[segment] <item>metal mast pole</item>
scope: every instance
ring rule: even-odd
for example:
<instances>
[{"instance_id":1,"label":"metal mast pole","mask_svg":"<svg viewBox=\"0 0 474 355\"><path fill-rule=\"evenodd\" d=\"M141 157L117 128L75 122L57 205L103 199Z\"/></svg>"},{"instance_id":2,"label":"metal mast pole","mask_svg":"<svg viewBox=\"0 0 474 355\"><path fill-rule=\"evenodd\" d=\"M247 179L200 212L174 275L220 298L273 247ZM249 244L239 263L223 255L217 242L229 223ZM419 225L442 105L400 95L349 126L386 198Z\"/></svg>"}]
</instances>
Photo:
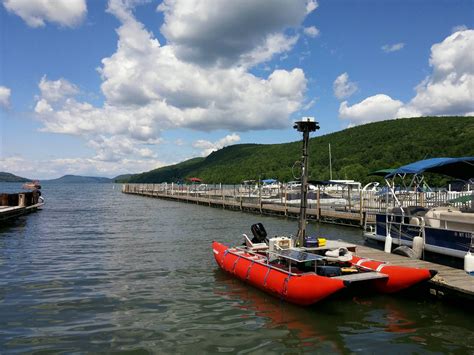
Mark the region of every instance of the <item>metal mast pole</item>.
<instances>
[{"instance_id":1,"label":"metal mast pole","mask_svg":"<svg viewBox=\"0 0 474 355\"><path fill-rule=\"evenodd\" d=\"M332 165L331 150L331 146L329 142L329 159L330 175L330 180L332 180Z\"/></svg>"},{"instance_id":2,"label":"metal mast pole","mask_svg":"<svg viewBox=\"0 0 474 355\"><path fill-rule=\"evenodd\" d=\"M306 235L306 219L307 201L308 179L308 153L309 133L317 130L319 127L312 117L303 117L301 121L296 122L294 128L303 133L303 143L302 166L301 189L300 216L299 220L299 224L297 236L297 246L303 246Z\"/></svg>"}]
</instances>

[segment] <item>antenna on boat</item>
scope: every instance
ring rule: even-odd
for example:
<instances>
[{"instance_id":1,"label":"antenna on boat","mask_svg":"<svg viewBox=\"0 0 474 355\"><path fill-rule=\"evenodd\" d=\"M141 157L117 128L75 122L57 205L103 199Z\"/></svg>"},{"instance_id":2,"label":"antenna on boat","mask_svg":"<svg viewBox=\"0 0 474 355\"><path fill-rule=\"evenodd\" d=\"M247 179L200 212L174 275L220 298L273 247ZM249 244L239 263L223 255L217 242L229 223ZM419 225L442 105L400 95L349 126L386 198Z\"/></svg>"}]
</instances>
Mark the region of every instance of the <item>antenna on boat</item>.
<instances>
[{"instance_id":1,"label":"antenna on boat","mask_svg":"<svg viewBox=\"0 0 474 355\"><path fill-rule=\"evenodd\" d=\"M330 176L330 180L332 180L332 165L331 150L331 146L329 142L329 162Z\"/></svg>"},{"instance_id":2,"label":"antenna on boat","mask_svg":"<svg viewBox=\"0 0 474 355\"><path fill-rule=\"evenodd\" d=\"M303 133L303 138L302 161L301 192L300 213L299 224L297 236L297 246L303 246L305 235L306 237L306 216L307 202L308 180L308 151L309 133L315 131L320 128L318 124L314 119L314 117L302 117L300 121L295 122L294 128L298 131Z\"/></svg>"}]
</instances>

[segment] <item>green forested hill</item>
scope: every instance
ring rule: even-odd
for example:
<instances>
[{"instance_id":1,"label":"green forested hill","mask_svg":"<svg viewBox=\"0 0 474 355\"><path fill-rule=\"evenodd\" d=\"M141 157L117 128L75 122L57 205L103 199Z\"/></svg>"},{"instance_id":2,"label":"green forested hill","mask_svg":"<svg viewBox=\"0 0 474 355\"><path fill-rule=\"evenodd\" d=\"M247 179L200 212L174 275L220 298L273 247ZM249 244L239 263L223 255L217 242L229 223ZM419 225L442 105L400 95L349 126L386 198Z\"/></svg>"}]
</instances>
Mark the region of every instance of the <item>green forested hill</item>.
<instances>
[{"instance_id":1,"label":"green forested hill","mask_svg":"<svg viewBox=\"0 0 474 355\"><path fill-rule=\"evenodd\" d=\"M395 167L426 158L445 157L474 156L474 117L423 117L383 121L359 126L318 137L316 132L310 142L310 179L329 179L329 162L328 145L331 143L333 179L353 179L363 182L374 181L373 177L366 176L372 170ZM204 158L196 158L178 164L157 169L131 177L129 182L145 182L154 183L175 181L193 176L201 178L205 183L239 183L243 180L273 178L283 181L294 180L291 169L295 161L300 159L301 151L301 141L282 144L265 145L253 144L245 144L229 146L215 152Z\"/></svg>"},{"instance_id":2,"label":"green forested hill","mask_svg":"<svg viewBox=\"0 0 474 355\"><path fill-rule=\"evenodd\" d=\"M5 172L0 172L0 182L25 182L29 181L29 179L22 177L17 176L13 174Z\"/></svg>"}]
</instances>

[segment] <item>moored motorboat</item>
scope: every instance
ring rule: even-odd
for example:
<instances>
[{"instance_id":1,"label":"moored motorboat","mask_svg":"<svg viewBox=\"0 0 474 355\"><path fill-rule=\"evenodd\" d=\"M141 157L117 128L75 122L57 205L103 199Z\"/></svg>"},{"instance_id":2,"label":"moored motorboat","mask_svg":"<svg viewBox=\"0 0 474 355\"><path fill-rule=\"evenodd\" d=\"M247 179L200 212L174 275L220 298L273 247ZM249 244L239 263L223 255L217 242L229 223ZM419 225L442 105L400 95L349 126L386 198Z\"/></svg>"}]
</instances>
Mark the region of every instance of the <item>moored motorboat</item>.
<instances>
[{"instance_id":1,"label":"moored motorboat","mask_svg":"<svg viewBox=\"0 0 474 355\"><path fill-rule=\"evenodd\" d=\"M413 251L417 258L421 258L424 251L459 258L469 257L474 248L474 192L469 190L462 192L458 198L448 201L438 200L440 194L435 195L430 202L430 192L422 193L420 200L414 202L408 197L396 189L396 181L407 186L406 194L414 194L414 191L419 191L425 183L424 173L439 174L466 181L474 177L474 157L460 157L458 158L432 158L419 161L392 170L384 177L391 195L387 195L397 206L375 214L375 225L366 225L364 238L384 242L386 252L391 252L392 245L410 247ZM457 202L462 208L454 206ZM405 202L402 197L407 197ZM410 185L406 184L409 179Z\"/></svg>"}]
</instances>

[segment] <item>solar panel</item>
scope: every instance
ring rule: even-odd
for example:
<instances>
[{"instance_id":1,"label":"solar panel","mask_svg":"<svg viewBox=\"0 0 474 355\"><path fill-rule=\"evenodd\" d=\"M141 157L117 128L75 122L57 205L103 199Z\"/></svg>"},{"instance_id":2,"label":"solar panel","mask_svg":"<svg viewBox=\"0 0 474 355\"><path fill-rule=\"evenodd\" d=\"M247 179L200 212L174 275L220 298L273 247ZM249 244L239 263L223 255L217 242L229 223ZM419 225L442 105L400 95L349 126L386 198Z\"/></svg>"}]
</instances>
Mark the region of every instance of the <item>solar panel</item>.
<instances>
[{"instance_id":1,"label":"solar panel","mask_svg":"<svg viewBox=\"0 0 474 355\"><path fill-rule=\"evenodd\" d=\"M275 254L278 256L297 262L301 262L316 261L323 260L326 258L323 256L309 253L292 249L283 249L285 250L280 250Z\"/></svg>"}]
</instances>

